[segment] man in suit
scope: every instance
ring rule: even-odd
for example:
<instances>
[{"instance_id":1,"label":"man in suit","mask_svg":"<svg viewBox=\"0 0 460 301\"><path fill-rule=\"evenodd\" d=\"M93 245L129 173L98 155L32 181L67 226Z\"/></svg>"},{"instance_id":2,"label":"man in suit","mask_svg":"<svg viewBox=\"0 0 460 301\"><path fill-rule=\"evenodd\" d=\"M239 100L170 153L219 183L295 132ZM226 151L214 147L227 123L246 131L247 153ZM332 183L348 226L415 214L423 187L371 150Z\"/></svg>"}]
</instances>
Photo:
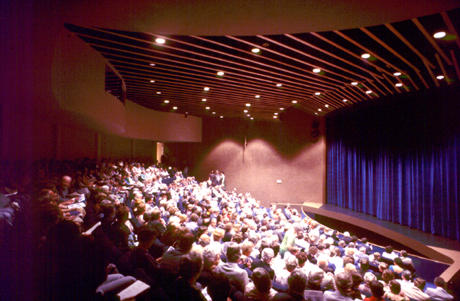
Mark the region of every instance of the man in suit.
<instances>
[{"instance_id":1,"label":"man in suit","mask_svg":"<svg viewBox=\"0 0 460 301\"><path fill-rule=\"evenodd\" d=\"M234 242L228 244L226 255L228 262L223 262L218 265L216 269L216 273L221 273L226 276L234 287L240 291L244 293L246 286L248 283L248 275L246 271L242 269L238 266L238 261L241 255L240 246Z\"/></svg>"},{"instance_id":2,"label":"man in suit","mask_svg":"<svg viewBox=\"0 0 460 301\"><path fill-rule=\"evenodd\" d=\"M439 277L434 278L434 283L436 286L436 288L427 288L426 290L426 294L430 296L432 300L454 300L453 296L446 291L446 284L443 278Z\"/></svg>"}]
</instances>

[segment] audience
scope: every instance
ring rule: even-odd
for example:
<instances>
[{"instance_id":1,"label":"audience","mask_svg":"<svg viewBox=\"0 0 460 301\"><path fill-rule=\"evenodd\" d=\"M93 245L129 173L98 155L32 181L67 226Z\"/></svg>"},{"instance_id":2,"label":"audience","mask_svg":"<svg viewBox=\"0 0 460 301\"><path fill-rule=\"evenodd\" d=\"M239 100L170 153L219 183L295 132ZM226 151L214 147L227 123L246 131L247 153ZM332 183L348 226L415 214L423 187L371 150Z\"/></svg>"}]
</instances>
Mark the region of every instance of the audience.
<instances>
[{"instance_id":1,"label":"audience","mask_svg":"<svg viewBox=\"0 0 460 301\"><path fill-rule=\"evenodd\" d=\"M32 239L37 256L37 285L41 288L36 299L68 300L75 299L85 300L95 297L97 288L113 287L112 280L127 279L130 284L134 278L147 283L151 288L144 298L151 300L259 300L391 300L452 300L443 278L435 278L436 288L425 288L427 282L416 275L412 261L405 251L397 252L389 245L381 255L365 238L360 239L347 233L341 234L320 224L309 217L304 217L294 208L263 207L248 193L243 194L224 188L225 176L221 171L213 171L207 181L200 182L175 169L133 162L104 162L78 161L39 167L37 174L41 175L34 188L27 184L31 192L30 197L9 183L0 189L0 226L5 230L2 235L7 235L26 208L29 200L35 223ZM117 272L107 273L106 266Z\"/></svg>"}]
</instances>

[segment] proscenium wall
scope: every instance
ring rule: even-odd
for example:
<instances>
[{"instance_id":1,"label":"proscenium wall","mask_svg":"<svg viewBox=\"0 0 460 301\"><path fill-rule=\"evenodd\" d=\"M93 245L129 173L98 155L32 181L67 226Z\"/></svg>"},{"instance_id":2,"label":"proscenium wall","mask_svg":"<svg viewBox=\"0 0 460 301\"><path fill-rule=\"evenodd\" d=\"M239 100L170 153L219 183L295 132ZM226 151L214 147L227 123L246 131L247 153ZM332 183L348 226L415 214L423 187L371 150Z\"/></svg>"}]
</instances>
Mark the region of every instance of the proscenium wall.
<instances>
[{"instance_id":1,"label":"proscenium wall","mask_svg":"<svg viewBox=\"0 0 460 301\"><path fill-rule=\"evenodd\" d=\"M323 203L325 198L324 192L325 186L325 148L324 127L322 121L300 111L292 110L276 121L253 121L238 119L203 119L203 143L168 143L166 146L169 157L174 158L176 164L189 166L191 173L201 180L205 180L211 170L218 169L225 173L227 189L237 188L238 192L249 192L266 205L277 202L302 203L306 201L311 202ZM281 180L282 184L277 184L277 180Z\"/></svg>"}]
</instances>

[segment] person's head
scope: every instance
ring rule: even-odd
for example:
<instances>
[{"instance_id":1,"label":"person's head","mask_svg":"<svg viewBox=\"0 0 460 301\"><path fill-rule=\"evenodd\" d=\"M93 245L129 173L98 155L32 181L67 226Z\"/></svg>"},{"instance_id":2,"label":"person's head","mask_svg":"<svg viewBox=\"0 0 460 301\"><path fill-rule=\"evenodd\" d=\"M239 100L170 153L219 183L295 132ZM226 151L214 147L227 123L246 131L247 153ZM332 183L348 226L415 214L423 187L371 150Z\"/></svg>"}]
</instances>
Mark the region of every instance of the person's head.
<instances>
[{"instance_id":1,"label":"person's head","mask_svg":"<svg viewBox=\"0 0 460 301\"><path fill-rule=\"evenodd\" d=\"M219 242L223 237L225 233L223 229L217 228L213 231L213 240Z\"/></svg>"},{"instance_id":2,"label":"person's head","mask_svg":"<svg viewBox=\"0 0 460 301\"><path fill-rule=\"evenodd\" d=\"M146 226L142 226L138 233L139 246L145 248L145 249L149 249L152 245L156 237L155 233L153 230Z\"/></svg>"},{"instance_id":3,"label":"person's head","mask_svg":"<svg viewBox=\"0 0 460 301\"><path fill-rule=\"evenodd\" d=\"M426 282L423 278L417 277L414 281L414 286L415 286L421 290L423 291L425 287L426 283Z\"/></svg>"},{"instance_id":4,"label":"person's head","mask_svg":"<svg viewBox=\"0 0 460 301\"><path fill-rule=\"evenodd\" d=\"M436 277L434 280L434 284L438 287L445 288L446 286L446 284L445 280L441 277Z\"/></svg>"},{"instance_id":5,"label":"person's head","mask_svg":"<svg viewBox=\"0 0 460 301\"><path fill-rule=\"evenodd\" d=\"M366 272L363 277L363 279L366 284L370 284L370 282L377 280L377 277L371 272Z\"/></svg>"},{"instance_id":6,"label":"person's head","mask_svg":"<svg viewBox=\"0 0 460 301\"><path fill-rule=\"evenodd\" d=\"M121 205L117 207L116 218L117 222L121 224L123 224L128 220L129 216L129 210L127 206L125 205Z\"/></svg>"},{"instance_id":7,"label":"person's head","mask_svg":"<svg viewBox=\"0 0 460 301\"><path fill-rule=\"evenodd\" d=\"M373 296L376 298L382 298L384 294L384 289L383 284L378 281L372 281L369 285L371 291Z\"/></svg>"},{"instance_id":8,"label":"person's head","mask_svg":"<svg viewBox=\"0 0 460 301\"><path fill-rule=\"evenodd\" d=\"M285 266L287 271L292 272L297 266L297 258L293 256L290 256L286 258L285 262Z\"/></svg>"},{"instance_id":9,"label":"person's head","mask_svg":"<svg viewBox=\"0 0 460 301\"><path fill-rule=\"evenodd\" d=\"M310 273L308 277L307 288L311 290L320 290L321 288L321 284L323 280L324 276L324 272L323 271L318 269L313 272Z\"/></svg>"},{"instance_id":10,"label":"person's head","mask_svg":"<svg viewBox=\"0 0 460 301\"><path fill-rule=\"evenodd\" d=\"M344 296L348 295L352 287L353 282L350 273L346 272L339 272L335 277L335 282L337 290Z\"/></svg>"},{"instance_id":11,"label":"person's head","mask_svg":"<svg viewBox=\"0 0 460 301\"><path fill-rule=\"evenodd\" d=\"M355 289L357 289L359 285L363 282L363 278L360 273L356 272L352 272L351 274L353 285L352 283L352 288Z\"/></svg>"},{"instance_id":12,"label":"person's head","mask_svg":"<svg viewBox=\"0 0 460 301\"><path fill-rule=\"evenodd\" d=\"M250 256L251 252L252 253L254 246L254 245L251 241L247 240L248 241L243 242L241 246L242 254L244 254L246 256Z\"/></svg>"},{"instance_id":13,"label":"person's head","mask_svg":"<svg viewBox=\"0 0 460 301\"><path fill-rule=\"evenodd\" d=\"M300 252L296 255L299 267L303 267L308 258L308 255L304 252L302 251Z\"/></svg>"},{"instance_id":14,"label":"person's head","mask_svg":"<svg viewBox=\"0 0 460 301\"><path fill-rule=\"evenodd\" d=\"M212 278L207 287L207 291L212 300L213 301L227 301L227 299L230 293L231 287L231 285L228 279L225 275L221 274L217 274L212 277Z\"/></svg>"},{"instance_id":15,"label":"person's head","mask_svg":"<svg viewBox=\"0 0 460 301\"><path fill-rule=\"evenodd\" d=\"M197 252L191 252L188 254L183 256L180 261L179 270L179 275L186 280L194 283L199 276L201 272L203 264L201 255Z\"/></svg>"},{"instance_id":16,"label":"person's head","mask_svg":"<svg viewBox=\"0 0 460 301\"><path fill-rule=\"evenodd\" d=\"M186 253L190 251L192 247L193 243L195 239L194 235L189 231L185 231L187 232L180 234L177 241L177 247L182 253Z\"/></svg>"},{"instance_id":17,"label":"person's head","mask_svg":"<svg viewBox=\"0 0 460 301\"><path fill-rule=\"evenodd\" d=\"M204 248L202 253L203 261L203 268L206 270L213 270L214 267L216 267L219 261L219 254L213 249L209 247L205 247L207 248Z\"/></svg>"},{"instance_id":18,"label":"person's head","mask_svg":"<svg viewBox=\"0 0 460 301\"><path fill-rule=\"evenodd\" d=\"M388 283L395 278L395 277L392 271L388 269L387 269L383 271L382 276L382 280L386 283Z\"/></svg>"},{"instance_id":19,"label":"person's head","mask_svg":"<svg viewBox=\"0 0 460 301\"><path fill-rule=\"evenodd\" d=\"M290 275L288 278L288 292L291 294L298 294L303 295L304 289L305 291L307 281L306 280L306 276L299 270L294 270Z\"/></svg>"},{"instance_id":20,"label":"person's head","mask_svg":"<svg viewBox=\"0 0 460 301\"><path fill-rule=\"evenodd\" d=\"M66 175L64 175L61 179L61 186L64 188L68 188L70 187L72 182L72 178L70 176Z\"/></svg>"},{"instance_id":21,"label":"person's head","mask_svg":"<svg viewBox=\"0 0 460 301\"><path fill-rule=\"evenodd\" d=\"M268 264L271 262L274 256L274 252L273 249L269 248L265 248L264 250L263 248L261 255L261 259Z\"/></svg>"},{"instance_id":22,"label":"person's head","mask_svg":"<svg viewBox=\"0 0 460 301\"><path fill-rule=\"evenodd\" d=\"M408 281L410 281L412 278L412 273L408 270L404 270L402 274L401 275L402 279Z\"/></svg>"},{"instance_id":23,"label":"person's head","mask_svg":"<svg viewBox=\"0 0 460 301\"><path fill-rule=\"evenodd\" d=\"M399 282L395 280L391 280L389 283L389 287L391 292L392 293L397 295L400 294L401 290L401 286Z\"/></svg>"},{"instance_id":24,"label":"person's head","mask_svg":"<svg viewBox=\"0 0 460 301\"><path fill-rule=\"evenodd\" d=\"M271 280L270 275L267 271L266 269L260 267L253 270L252 279L257 290L263 294L268 294L271 288Z\"/></svg>"},{"instance_id":25,"label":"person's head","mask_svg":"<svg viewBox=\"0 0 460 301\"><path fill-rule=\"evenodd\" d=\"M385 247L385 252L388 253L392 253L394 249L393 248L391 245L389 245Z\"/></svg>"},{"instance_id":26,"label":"person's head","mask_svg":"<svg viewBox=\"0 0 460 301\"><path fill-rule=\"evenodd\" d=\"M241 255L241 253L239 245L233 242L230 242L228 245L226 254L228 262L237 262Z\"/></svg>"},{"instance_id":27,"label":"person's head","mask_svg":"<svg viewBox=\"0 0 460 301\"><path fill-rule=\"evenodd\" d=\"M395 259L394 257L394 264L398 266L403 268L404 266L402 259L400 257L396 257Z\"/></svg>"}]
</instances>

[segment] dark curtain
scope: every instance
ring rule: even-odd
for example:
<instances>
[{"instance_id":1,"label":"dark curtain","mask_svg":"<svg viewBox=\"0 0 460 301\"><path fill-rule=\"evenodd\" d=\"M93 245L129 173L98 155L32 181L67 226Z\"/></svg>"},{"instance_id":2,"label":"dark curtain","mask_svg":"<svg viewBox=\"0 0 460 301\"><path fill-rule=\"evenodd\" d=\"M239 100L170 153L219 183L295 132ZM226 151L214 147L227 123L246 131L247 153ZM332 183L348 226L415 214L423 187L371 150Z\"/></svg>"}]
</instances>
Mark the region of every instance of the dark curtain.
<instances>
[{"instance_id":1,"label":"dark curtain","mask_svg":"<svg viewBox=\"0 0 460 301\"><path fill-rule=\"evenodd\" d=\"M459 98L458 87L410 95L357 108L352 111L338 113L327 119L327 203L373 215L380 219L390 221L454 239L460 240L459 180L460 166L460 142L459 127L460 109L458 104Z\"/></svg>"}]
</instances>

